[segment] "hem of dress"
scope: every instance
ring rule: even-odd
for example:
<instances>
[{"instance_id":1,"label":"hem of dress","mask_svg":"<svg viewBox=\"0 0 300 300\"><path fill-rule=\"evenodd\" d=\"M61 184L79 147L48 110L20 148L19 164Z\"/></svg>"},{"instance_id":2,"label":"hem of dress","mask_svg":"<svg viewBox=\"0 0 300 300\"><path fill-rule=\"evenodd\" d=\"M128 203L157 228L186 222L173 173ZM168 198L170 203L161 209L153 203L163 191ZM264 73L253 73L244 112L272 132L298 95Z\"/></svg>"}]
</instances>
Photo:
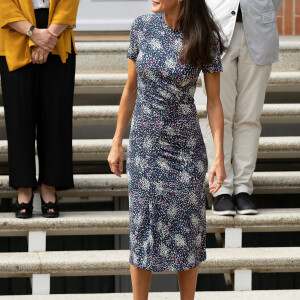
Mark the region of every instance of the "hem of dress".
<instances>
[{"instance_id":1,"label":"hem of dress","mask_svg":"<svg viewBox=\"0 0 300 300\"><path fill-rule=\"evenodd\" d=\"M199 259L193 266L189 268L171 269L161 271L150 269L152 268L143 267L140 265L134 263L130 260L129 259L130 264L134 266L135 268L140 269L141 269L152 272L174 272L187 271L192 269L196 267L201 263L205 261L207 259L206 255L203 259Z\"/></svg>"}]
</instances>

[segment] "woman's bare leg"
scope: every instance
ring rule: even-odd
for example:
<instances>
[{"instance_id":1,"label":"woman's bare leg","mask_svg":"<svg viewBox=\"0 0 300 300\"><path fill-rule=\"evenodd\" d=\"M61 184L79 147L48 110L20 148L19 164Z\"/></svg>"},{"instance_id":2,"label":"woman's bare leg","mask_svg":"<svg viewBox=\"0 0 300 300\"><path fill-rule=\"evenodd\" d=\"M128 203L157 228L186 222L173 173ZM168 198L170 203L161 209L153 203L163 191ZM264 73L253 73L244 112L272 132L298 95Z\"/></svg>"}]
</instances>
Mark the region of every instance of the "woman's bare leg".
<instances>
[{"instance_id":1,"label":"woman's bare leg","mask_svg":"<svg viewBox=\"0 0 300 300\"><path fill-rule=\"evenodd\" d=\"M180 271L176 274L178 274L178 278L180 290L181 300L194 300L198 271L198 266L194 268L186 271Z\"/></svg>"},{"instance_id":2,"label":"woman's bare leg","mask_svg":"<svg viewBox=\"0 0 300 300\"><path fill-rule=\"evenodd\" d=\"M147 300L150 287L151 279L152 272L143 269L139 269L135 267L132 265L130 265L130 269L132 285L133 293L133 299L136 300Z\"/></svg>"}]
</instances>

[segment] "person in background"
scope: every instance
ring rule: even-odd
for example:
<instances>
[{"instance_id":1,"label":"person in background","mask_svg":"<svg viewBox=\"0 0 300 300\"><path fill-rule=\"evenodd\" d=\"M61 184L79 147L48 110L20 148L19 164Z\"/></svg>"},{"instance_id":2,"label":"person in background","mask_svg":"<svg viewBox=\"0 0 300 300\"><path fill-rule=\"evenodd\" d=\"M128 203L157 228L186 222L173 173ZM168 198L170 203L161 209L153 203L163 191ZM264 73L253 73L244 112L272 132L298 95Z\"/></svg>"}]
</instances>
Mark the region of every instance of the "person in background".
<instances>
[{"instance_id":1,"label":"person in background","mask_svg":"<svg viewBox=\"0 0 300 300\"><path fill-rule=\"evenodd\" d=\"M219 191L214 195L212 209L213 213L220 215L253 214L258 212L251 196L253 189L252 177L255 167L261 130L260 117L262 112L266 90L271 71L272 63L278 61L278 54L279 42L276 19L276 14L283 0L250 1L244 0L207 0L207 4L210 9L215 20L218 23L229 50L222 56L223 72L221 76L221 88L220 93L224 114L224 143L225 165L227 177ZM208 155L208 166L212 165L215 157L213 140L208 123L204 134Z\"/></svg>"},{"instance_id":2,"label":"person in background","mask_svg":"<svg viewBox=\"0 0 300 300\"><path fill-rule=\"evenodd\" d=\"M6 0L0 2L0 69L8 145L9 173L9 186L18 190L18 195L15 212L17 218L28 218L32 217L33 190L41 185L42 212L44 217L59 217L58 201L55 191L73 188L72 151L72 111L74 90L75 68L75 49L73 29L75 26L79 0ZM37 141L39 164L39 180L36 179L35 152L35 138L37 134Z\"/></svg>"}]
</instances>

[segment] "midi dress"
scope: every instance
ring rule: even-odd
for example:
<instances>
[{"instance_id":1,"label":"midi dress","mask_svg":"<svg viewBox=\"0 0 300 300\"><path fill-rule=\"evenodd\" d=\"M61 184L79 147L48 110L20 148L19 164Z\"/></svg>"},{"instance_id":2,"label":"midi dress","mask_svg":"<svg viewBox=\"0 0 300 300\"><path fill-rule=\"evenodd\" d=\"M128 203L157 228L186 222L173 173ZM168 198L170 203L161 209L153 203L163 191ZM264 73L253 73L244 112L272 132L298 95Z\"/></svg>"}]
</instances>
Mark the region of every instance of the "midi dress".
<instances>
[{"instance_id":1,"label":"midi dress","mask_svg":"<svg viewBox=\"0 0 300 300\"><path fill-rule=\"evenodd\" d=\"M206 150L200 128L194 99L194 95L200 71L211 73L222 71L219 46L216 44L216 56L213 63L197 68L187 64L179 62L179 53L184 41L183 35L180 30L172 30L165 22L163 13L140 16L133 22L130 35L130 44L127 57L136 62L136 68L138 76L136 104L133 113L126 164L127 168L129 199L130 229L129 241L130 247L130 263L135 267L155 272L176 271L190 270L206 259L206 215L205 182L207 167L207 159Z\"/></svg>"}]
</instances>

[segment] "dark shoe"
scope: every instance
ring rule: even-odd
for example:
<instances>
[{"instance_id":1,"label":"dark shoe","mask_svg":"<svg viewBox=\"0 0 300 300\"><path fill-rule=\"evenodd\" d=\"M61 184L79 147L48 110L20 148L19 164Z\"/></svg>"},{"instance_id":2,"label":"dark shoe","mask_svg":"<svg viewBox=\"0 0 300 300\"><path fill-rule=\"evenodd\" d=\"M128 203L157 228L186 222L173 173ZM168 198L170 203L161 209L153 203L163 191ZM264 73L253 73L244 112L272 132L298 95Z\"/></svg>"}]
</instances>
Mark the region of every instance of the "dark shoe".
<instances>
[{"instance_id":1,"label":"dark shoe","mask_svg":"<svg viewBox=\"0 0 300 300\"><path fill-rule=\"evenodd\" d=\"M236 209L233 202L232 196L228 194L222 194L218 196L213 198L212 212L217 215L221 215L225 216L236 215Z\"/></svg>"},{"instance_id":2,"label":"dark shoe","mask_svg":"<svg viewBox=\"0 0 300 300\"><path fill-rule=\"evenodd\" d=\"M240 193L234 196L234 202L236 206L238 215L239 214L245 215L248 214L257 214L258 212L257 207L254 203L250 194L242 192L244 193Z\"/></svg>"},{"instance_id":3,"label":"dark shoe","mask_svg":"<svg viewBox=\"0 0 300 300\"><path fill-rule=\"evenodd\" d=\"M57 196L55 193L55 200L54 204L53 202L45 203L43 199L41 194L41 205L42 213L43 217L48 218L55 218L59 217L59 209L60 209ZM54 211L49 211L52 210Z\"/></svg>"},{"instance_id":4,"label":"dark shoe","mask_svg":"<svg viewBox=\"0 0 300 300\"><path fill-rule=\"evenodd\" d=\"M33 198L34 197L33 193L31 199L29 203L19 203L18 201L18 197L15 206L15 214L16 218L20 218L27 219L32 217L33 205ZM22 210L25 210L25 212L22 212Z\"/></svg>"}]
</instances>

